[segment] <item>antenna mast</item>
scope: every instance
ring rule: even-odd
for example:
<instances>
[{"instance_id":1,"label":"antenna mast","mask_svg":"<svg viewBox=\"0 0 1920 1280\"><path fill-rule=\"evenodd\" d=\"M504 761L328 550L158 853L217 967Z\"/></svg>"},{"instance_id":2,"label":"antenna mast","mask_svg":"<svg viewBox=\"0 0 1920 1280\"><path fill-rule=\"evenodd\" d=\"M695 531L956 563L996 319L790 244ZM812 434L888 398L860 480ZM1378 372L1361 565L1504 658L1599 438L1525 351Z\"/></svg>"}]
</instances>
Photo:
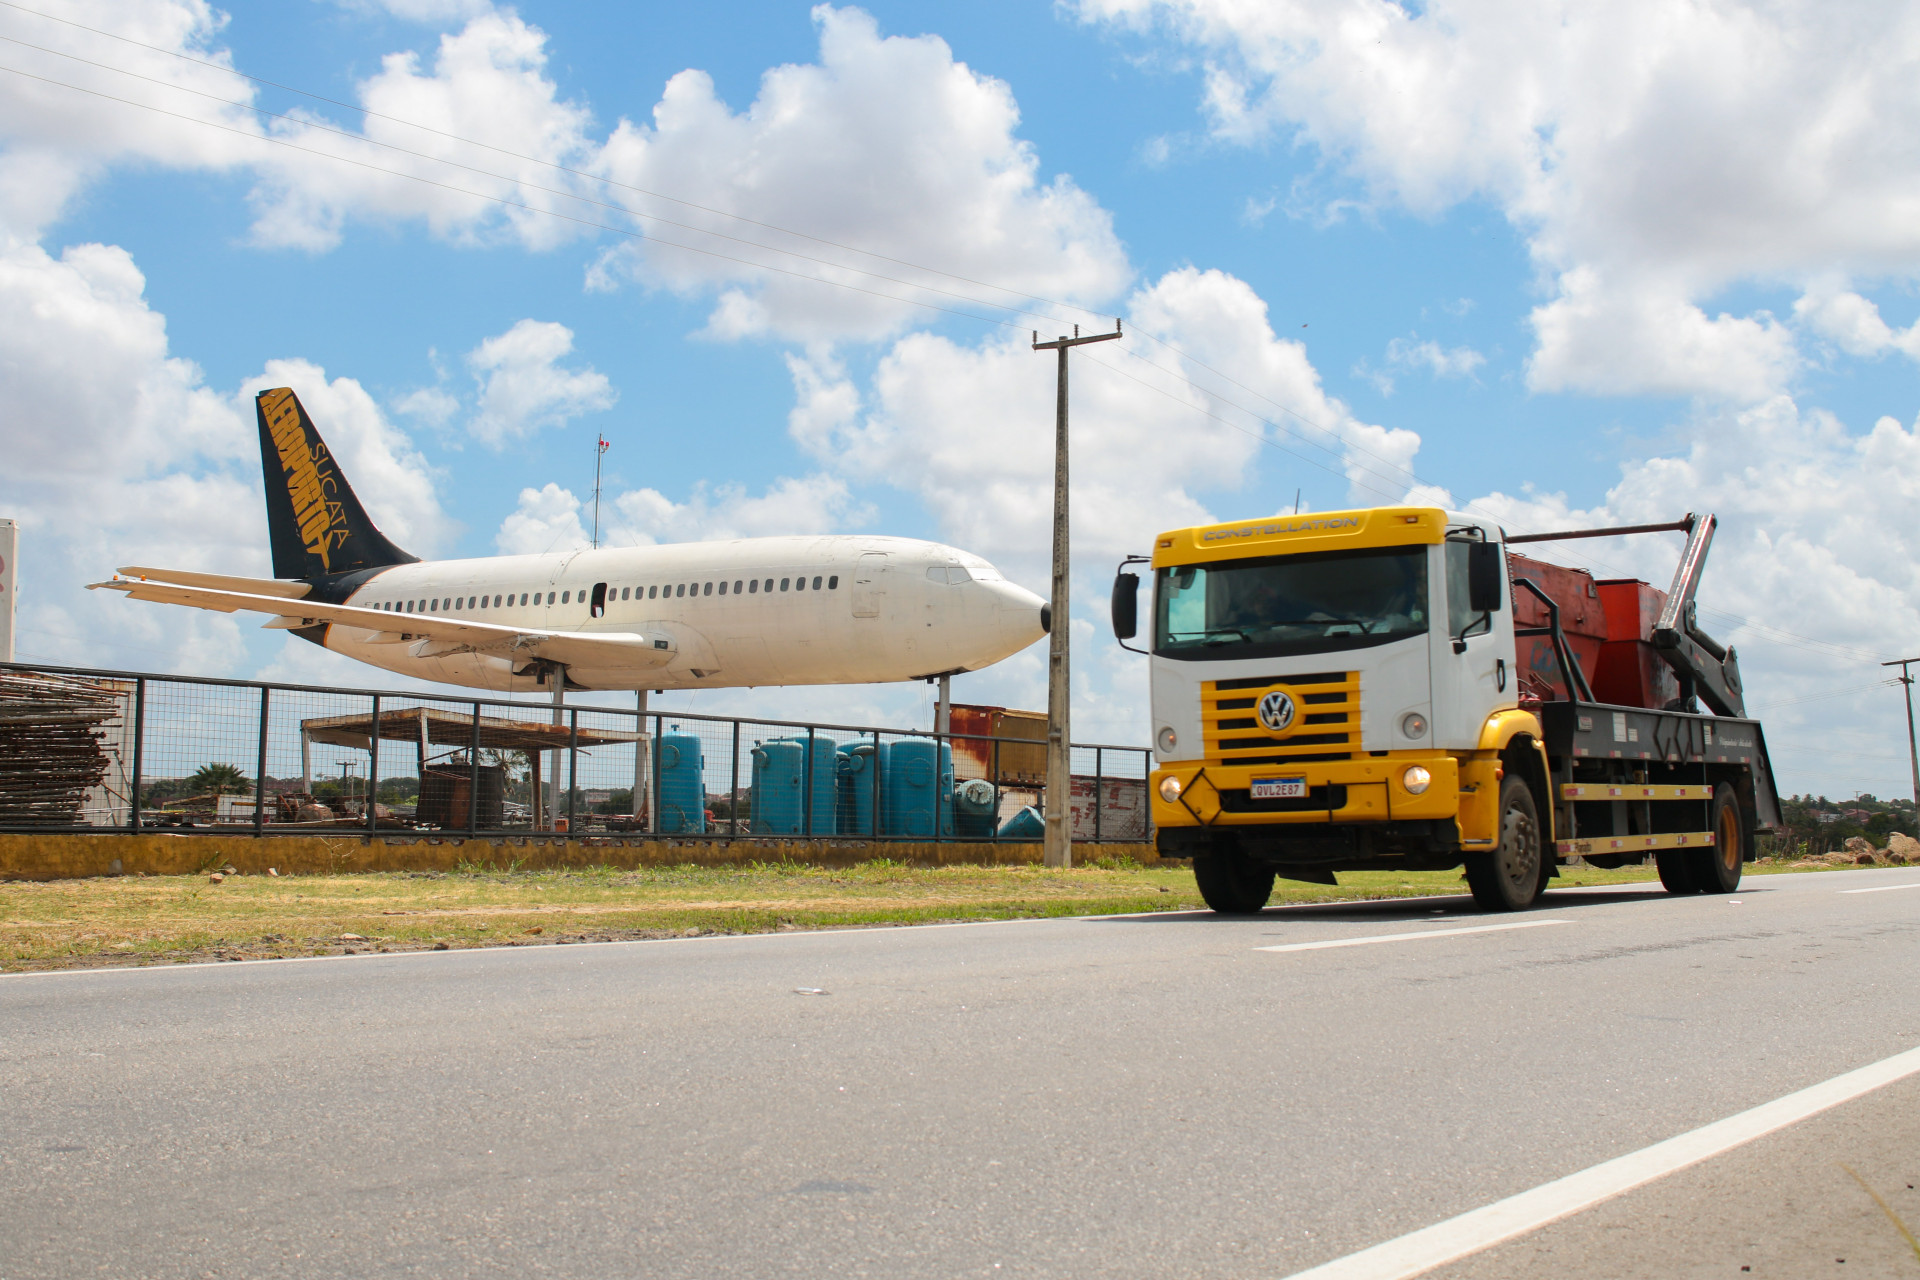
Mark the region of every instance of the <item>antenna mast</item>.
<instances>
[{"instance_id":1,"label":"antenna mast","mask_svg":"<svg viewBox=\"0 0 1920 1280\"><path fill-rule=\"evenodd\" d=\"M598 549L599 541L602 459L610 444L604 437L596 433L597 440L593 505L593 528L591 542L594 549Z\"/></svg>"}]
</instances>

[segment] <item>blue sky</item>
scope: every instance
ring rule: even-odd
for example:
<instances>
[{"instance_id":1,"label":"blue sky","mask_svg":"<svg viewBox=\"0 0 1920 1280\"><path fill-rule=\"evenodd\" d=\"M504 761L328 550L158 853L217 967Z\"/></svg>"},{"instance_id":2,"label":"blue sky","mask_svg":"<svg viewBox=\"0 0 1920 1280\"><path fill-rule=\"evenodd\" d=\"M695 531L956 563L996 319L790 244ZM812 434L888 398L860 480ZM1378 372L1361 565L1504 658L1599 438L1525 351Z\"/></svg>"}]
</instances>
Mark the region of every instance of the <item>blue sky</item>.
<instances>
[{"instance_id":1,"label":"blue sky","mask_svg":"<svg viewBox=\"0 0 1920 1280\"><path fill-rule=\"evenodd\" d=\"M1530 530L1718 511L1725 523L1703 595L1710 628L1738 644L1788 790L1905 792L1899 701L1875 664L1920 642L1914 519L1920 160L1911 130L1920 39L1912 16L1878 5L1626 4L1604 21L1583 7L1474 3L1241 6L1221 0L1095 0L1039 5L492 5L476 0L205 6L189 0L41 0L0 18L0 389L8 397L0 507L26 527L20 649L35 660L344 682L365 673L280 635L80 591L120 563L266 571L249 398L262 385L298 386L385 529L422 555L546 549L579 538L597 432L612 440L602 518L613 542L818 530L919 534L968 547L1042 588L1051 359L1023 350L1027 329L1127 317L1129 341L1076 367L1076 721L1082 737L1131 743L1145 736L1143 670L1107 640L1098 615L1112 563L1165 526L1287 509L1444 497ZM918 721L927 695L919 688L683 695L697 709ZM1044 675L1036 652L960 682L962 699L1038 706ZM663 246L670 239L995 319L964 318ZM1569 553L1665 584L1674 538ZM992 309L963 277L1060 301ZM398 171L603 224L601 229L408 180ZM235 77L207 61L389 118Z\"/></svg>"}]
</instances>

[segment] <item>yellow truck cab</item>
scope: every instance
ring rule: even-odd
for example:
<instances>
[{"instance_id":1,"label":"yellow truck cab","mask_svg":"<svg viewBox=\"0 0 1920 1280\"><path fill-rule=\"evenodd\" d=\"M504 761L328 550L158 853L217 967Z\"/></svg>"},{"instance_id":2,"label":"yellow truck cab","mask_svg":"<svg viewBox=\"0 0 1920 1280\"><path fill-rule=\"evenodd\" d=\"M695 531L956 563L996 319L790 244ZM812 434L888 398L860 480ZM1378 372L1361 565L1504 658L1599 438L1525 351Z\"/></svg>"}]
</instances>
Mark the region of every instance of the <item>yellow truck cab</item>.
<instances>
[{"instance_id":1,"label":"yellow truck cab","mask_svg":"<svg viewBox=\"0 0 1920 1280\"><path fill-rule=\"evenodd\" d=\"M1778 819L1758 725L1733 715L1724 724L1700 713L1695 694L1739 691L1732 651L1710 672L1687 608L1677 660L1640 632L1614 646L1562 627L1563 597L1597 598L1599 588L1580 570L1522 573L1502 528L1485 518L1428 507L1397 506L1267 518L1169 531L1156 537L1152 554L1124 563L1113 593L1114 629L1124 644L1140 630L1137 563L1151 565L1149 640L1154 770L1148 783L1160 854L1191 859L1204 898L1219 912L1258 911L1277 876L1333 884L1338 870L1464 868L1476 900L1490 910L1531 905L1566 856L1621 862L1655 855L1675 891L1730 890L1751 850L1756 818ZM1587 675L1602 659L1650 663L1664 681L1616 682L1643 703L1681 690L1662 662L1682 671L1686 696L1671 706L1612 706L1596 700ZM1689 549L1688 603L1713 523L1688 517ZM1722 742L1749 741L1738 762L1712 750L1716 722ZM1638 582L1640 601L1668 598ZM1628 728L1647 747L1624 751Z\"/></svg>"}]
</instances>

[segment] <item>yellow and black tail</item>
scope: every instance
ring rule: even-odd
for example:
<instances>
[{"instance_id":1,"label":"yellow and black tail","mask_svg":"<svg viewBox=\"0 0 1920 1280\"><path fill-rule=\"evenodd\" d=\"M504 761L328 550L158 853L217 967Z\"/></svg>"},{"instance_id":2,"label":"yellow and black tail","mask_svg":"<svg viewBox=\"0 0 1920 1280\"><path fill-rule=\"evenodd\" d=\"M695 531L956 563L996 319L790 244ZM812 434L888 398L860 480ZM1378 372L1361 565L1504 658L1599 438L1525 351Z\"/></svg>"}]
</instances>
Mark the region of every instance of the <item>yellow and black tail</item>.
<instances>
[{"instance_id":1,"label":"yellow and black tail","mask_svg":"<svg viewBox=\"0 0 1920 1280\"><path fill-rule=\"evenodd\" d=\"M325 443L291 388L276 388L260 392L256 400L274 574L275 578L317 580L341 574L418 561L382 535L360 504Z\"/></svg>"}]
</instances>

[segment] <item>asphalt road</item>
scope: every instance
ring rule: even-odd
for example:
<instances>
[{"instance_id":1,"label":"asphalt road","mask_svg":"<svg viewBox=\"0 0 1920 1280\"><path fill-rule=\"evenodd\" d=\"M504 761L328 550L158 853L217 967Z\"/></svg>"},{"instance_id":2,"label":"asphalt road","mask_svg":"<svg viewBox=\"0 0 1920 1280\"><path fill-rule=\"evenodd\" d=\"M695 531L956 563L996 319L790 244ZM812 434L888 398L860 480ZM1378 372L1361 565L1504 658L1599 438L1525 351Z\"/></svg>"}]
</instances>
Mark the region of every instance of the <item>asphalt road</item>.
<instances>
[{"instance_id":1,"label":"asphalt road","mask_svg":"<svg viewBox=\"0 0 1920 1280\"><path fill-rule=\"evenodd\" d=\"M1920 889L1852 893L1920 881L1918 868L1751 878L1736 897L1671 898L1642 889L1557 891L1524 916L1482 917L1460 899L1279 909L1246 921L1170 915L358 957L0 977L0 1280L48 1276L1288 1276L1920 1045ZM1449 1267L1444 1276L1920 1275L1889 1223L1835 1163L1847 1160L1920 1227L1919 1076ZM1258 949L1490 925L1528 926L1341 947Z\"/></svg>"}]
</instances>

